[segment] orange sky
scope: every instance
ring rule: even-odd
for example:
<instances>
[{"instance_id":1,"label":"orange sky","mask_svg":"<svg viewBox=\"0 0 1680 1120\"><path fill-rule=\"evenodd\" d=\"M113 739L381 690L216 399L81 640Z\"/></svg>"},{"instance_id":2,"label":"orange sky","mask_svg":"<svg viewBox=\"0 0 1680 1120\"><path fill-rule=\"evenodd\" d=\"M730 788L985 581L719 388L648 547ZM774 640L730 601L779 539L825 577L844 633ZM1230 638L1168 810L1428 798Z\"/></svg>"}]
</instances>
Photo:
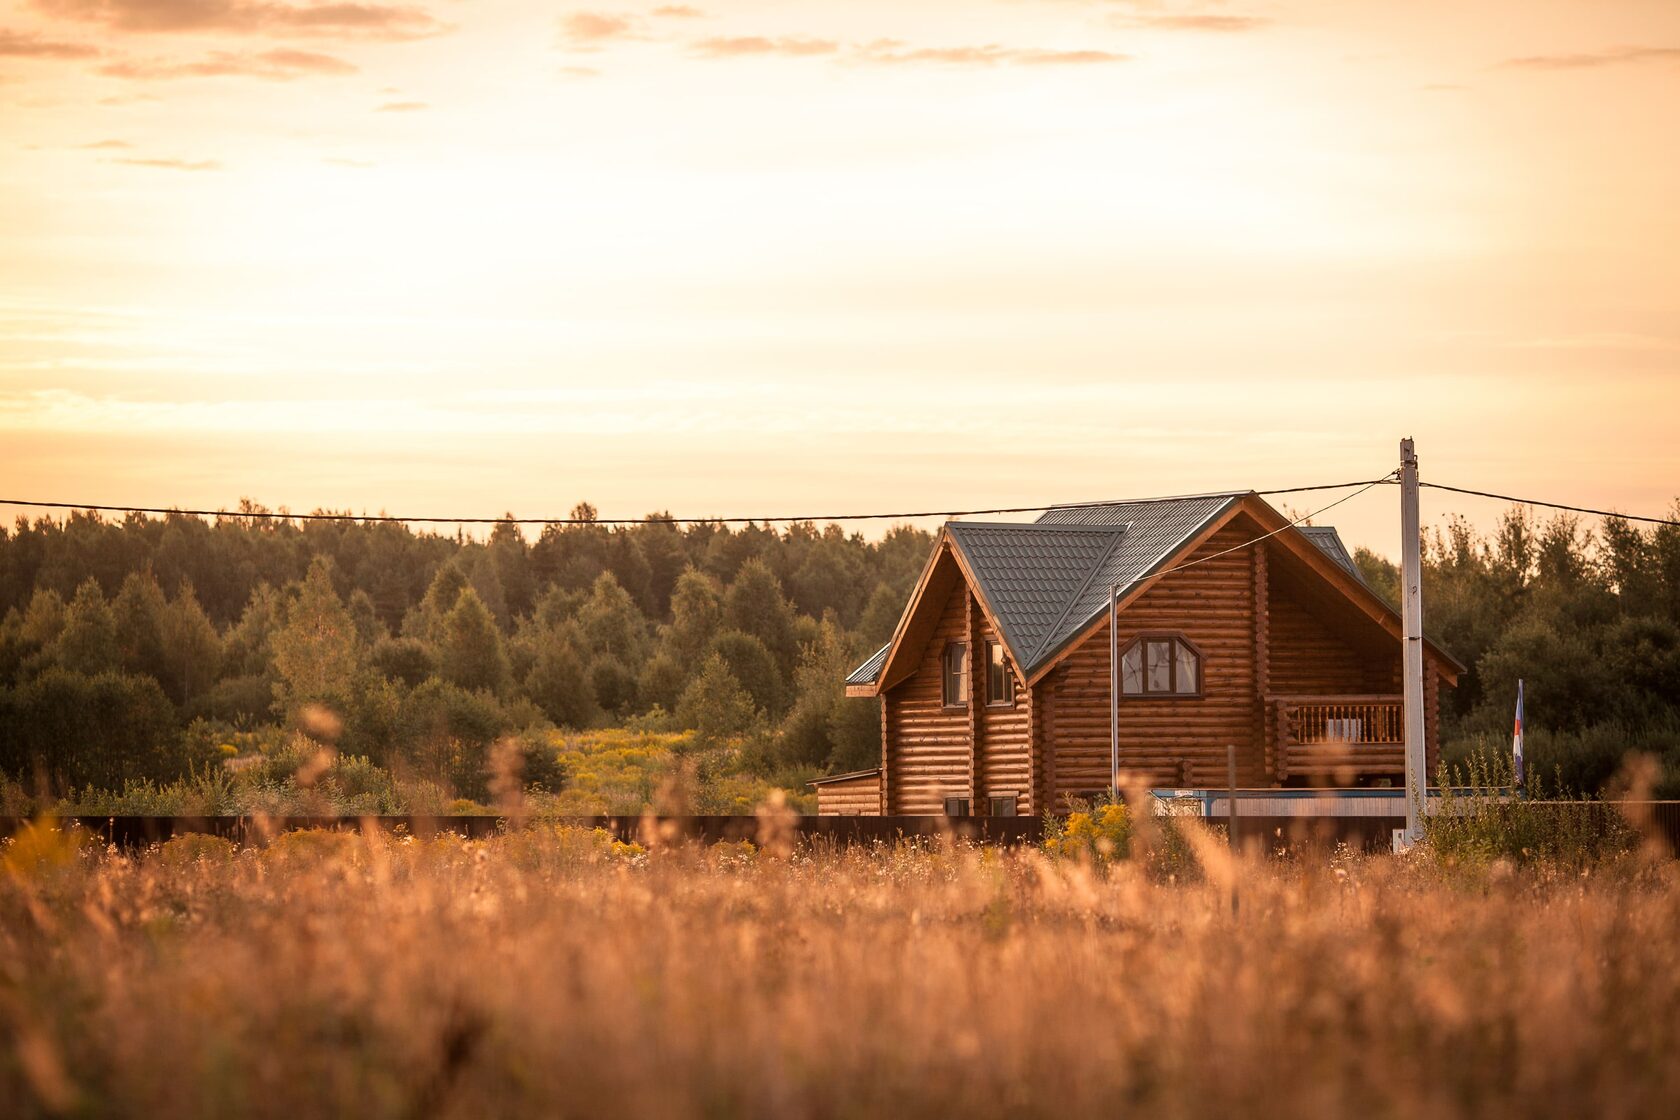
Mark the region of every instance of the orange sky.
<instances>
[{"instance_id":1,"label":"orange sky","mask_svg":"<svg viewBox=\"0 0 1680 1120\"><path fill-rule=\"evenodd\" d=\"M498 0L328 3L305 0L9 0L0 19L0 495L126 504L280 504L451 515L559 514L586 498L610 516L811 513L1020 504L1374 477L1394 466L1398 437L1415 435L1428 479L1658 514L1680 489L1680 3L1562 0L1443 3L1047 0L539 5ZM1394 493L1385 489L1335 511L1350 539L1394 552ZM1425 516L1497 509L1426 494Z\"/></svg>"}]
</instances>

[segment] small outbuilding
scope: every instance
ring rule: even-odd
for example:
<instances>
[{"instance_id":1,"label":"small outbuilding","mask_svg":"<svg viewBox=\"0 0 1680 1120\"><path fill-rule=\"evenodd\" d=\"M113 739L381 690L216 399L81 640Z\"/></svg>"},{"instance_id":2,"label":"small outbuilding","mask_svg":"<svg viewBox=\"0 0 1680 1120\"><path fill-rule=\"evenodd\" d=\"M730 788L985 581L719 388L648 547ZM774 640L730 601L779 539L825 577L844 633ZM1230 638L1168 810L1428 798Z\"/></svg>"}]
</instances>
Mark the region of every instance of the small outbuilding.
<instances>
[{"instance_id":1,"label":"small outbuilding","mask_svg":"<svg viewBox=\"0 0 1680 1120\"><path fill-rule=\"evenodd\" d=\"M819 815L862 816L882 815L881 789L881 771L879 767L866 770L823 777L810 783L817 791Z\"/></svg>"}]
</instances>

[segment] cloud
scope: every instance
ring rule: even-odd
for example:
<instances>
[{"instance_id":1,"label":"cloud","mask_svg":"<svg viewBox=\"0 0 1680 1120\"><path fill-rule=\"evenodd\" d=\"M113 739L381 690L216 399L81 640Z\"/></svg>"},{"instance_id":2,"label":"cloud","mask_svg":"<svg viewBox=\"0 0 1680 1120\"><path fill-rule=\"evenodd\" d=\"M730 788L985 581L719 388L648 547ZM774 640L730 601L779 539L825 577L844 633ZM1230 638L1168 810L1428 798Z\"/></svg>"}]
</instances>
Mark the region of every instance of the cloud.
<instances>
[{"instance_id":1,"label":"cloud","mask_svg":"<svg viewBox=\"0 0 1680 1120\"><path fill-rule=\"evenodd\" d=\"M596 68L584 66L565 66L560 68L560 73L565 76L573 78L592 78L601 76L601 71Z\"/></svg>"},{"instance_id":2,"label":"cloud","mask_svg":"<svg viewBox=\"0 0 1680 1120\"><path fill-rule=\"evenodd\" d=\"M0 28L0 57L59 59L76 59L94 57L100 54L99 49L88 44L46 39L33 35Z\"/></svg>"},{"instance_id":3,"label":"cloud","mask_svg":"<svg viewBox=\"0 0 1680 1120\"><path fill-rule=\"evenodd\" d=\"M882 39L867 44L858 51L858 57L867 62L896 65L911 64L929 64L945 66L969 66L1026 65L1037 66L1105 64L1130 60L1128 55L1094 49L1064 50L1007 47L997 44L949 47L913 47L897 40Z\"/></svg>"},{"instance_id":4,"label":"cloud","mask_svg":"<svg viewBox=\"0 0 1680 1120\"><path fill-rule=\"evenodd\" d=\"M286 3L279 0L34 0L34 7L50 15L99 24L113 30L155 33L214 31L285 36L301 35L392 40L412 39L438 34L450 28L419 7L399 4L356 2Z\"/></svg>"},{"instance_id":5,"label":"cloud","mask_svg":"<svg viewBox=\"0 0 1680 1120\"><path fill-rule=\"evenodd\" d=\"M287 81L310 76L342 76L357 73L357 67L336 57L309 51L281 48L255 53L217 51L197 61L134 60L115 62L100 68L101 74L131 80L169 80L197 77L248 76L277 81Z\"/></svg>"},{"instance_id":6,"label":"cloud","mask_svg":"<svg viewBox=\"0 0 1680 1120\"><path fill-rule=\"evenodd\" d=\"M667 5L654 8L652 14L659 17L672 18L704 18L707 13L697 8L686 5Z\"/></svg>"},{"instance_id":7,"label":"cloud","mask_svg":"<svg viewBox=\"0 0 1680 1120\"><path fill-rule=\"evenodd\" d=\"M397 113L423 111L430 108L429 103L418 101L396 101L382 104L374 111L384 113Z\"/></svg>"},{"instance_id":8,"label":"cloud","mask_svg":"<svg viewBox=\"0 0 1680 1120\"><path fill-rule=\"evenodd\" d=\"M593 49L606 42L640 38L631 19L625 16L587 11L576 11L563 16L559 21L561 38L566 44L575 48Z\"/></svg>"},{"instance_id":9,"label":"cloud","mask_svg":"<svg viewBox=\"0 0 1680 1120\"><path fill-rule=\"evenodd\" d=\"M106 139L77 146L82 150L123 150L132 148L133 144L117 139Z\"/></svg>"},{"instance_id":10,"label":"cloud","mask_svg":"<svg viewBox=\"0 0 1680 1120\"><path fill-rule=\"evenodd\" d=\"M1218 13L1185 13L1187 14L1132 17L1123 21L1126 25L1158 30L1227 33L1234 33L1258 30L1270 25L1270 20L1258 17Z\"/></svg>"},{"instance_id":11,"label":"cloud","mask_svg":"<svg viewBox=\"0 0 1680 1120\"><path fill-rule=\"evenodd\" d=\"M706 38L690 43L689 54L701 59L716 60L746 57L815 57L838 56L850 61L890 65L922 64L952 67L986 67L1002 65L1041 66L1102 64L1128 60L1128 55L1093 49L1065 50L1011 47L998 44L944 47L922 47L891 38L844 46L835 40L798 36L743 36Z\"/></svg>"},{"instance_id":12,"label":"cloud","mask_svg":"<svg viewBox=\"0 0 1680 1120\"><path fill-rule=\"evenodd\" d=\"M336 157L331 156L323 158L323 162L337 166L358 169L364 169L376 166L373 161L357 159L346 157Z\"/></svg>"},{"instance_id":13,"label":"cloud","mask_svg":"<svg viewBox=\"0 0 1680 1120\"><path fill-rule=\"evenodd\" d=\"M120 158L108 162L141 167L182 171L213 171L222 169L222 164L215 160L200 160L196 161L170 158Z\"/></svg>"},{"instance_id":14,"label":"cloud","mask_svg":"<svg viewBox=\"0 0 1680 1120\"><path fill-rule=\"evenodd\" d=\"M1508 59L1499 65L1505 68L1542 70L1562 70L1585 69L1653 62L1680 63L1680 47L1625 46L1597 52L1531 56Z\"/></svg>"},{"instance_id":15,"label":"cloud","mask_svg":"<svg viewBox=\"0 0 1680 1120\"><path fill-rule=\"evenodd\" d=\"M807 57L833 54L839 50L839 44L834 41L802 37L786 37L770 38L757 36L707 38L694 43L690 52L700 58L715 59L761 55L777 55L793 57Z\"/></svg>"}]
</instances>

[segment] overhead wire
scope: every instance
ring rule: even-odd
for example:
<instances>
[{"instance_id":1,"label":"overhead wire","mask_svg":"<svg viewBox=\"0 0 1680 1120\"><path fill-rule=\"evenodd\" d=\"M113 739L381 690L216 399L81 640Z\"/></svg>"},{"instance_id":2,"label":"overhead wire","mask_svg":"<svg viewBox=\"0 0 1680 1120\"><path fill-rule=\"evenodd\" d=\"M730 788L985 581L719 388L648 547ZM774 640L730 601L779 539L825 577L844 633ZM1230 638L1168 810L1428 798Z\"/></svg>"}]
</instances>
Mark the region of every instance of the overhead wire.
<instances>
[{"instance_id":1,"label":"overhead wire","mask_svg":"<svg viewBox=\"0 0 1680 1120\"><path fill-rule=\"evenodd\" d=\"M1420 487L1441 490L1464 495L1489 498L1518 504L1638 522L1680 527L1680 520L1629 514L1612 511L1494 493L1420 480Z\"/></svg>"},{"instance_id":2,"label":"overhead wire","mask_svg":"<svg viewBox=\"0 0 1680 1120\"><path fill-rule=\"evenodd\" d=\"M459 525L585 525L622 526L652 524L689 525L720 524L789 524L805 522L903 521L1045 512L1051 510L1095 509L1200 498L1228 494L1251 493L1264 497L1360 488L1307 517L1314 517L1377 485L1395 483L1393 472L1378 479L1245 491L1220 491L1134 499L1082 501L1008 507L809 515L702 517L645 516L640 518L435 516L339 513L324 511L301 513L260 509L240 510L104 504L0 497L0 505L97 513L167 515L301 522L311 521ZM1648 524L1680 527L1680 520L1632 514L1449 485L1421 480L1420 487L1525 505Z\"/></svg>"},{"instance_id":3,"label":"overhead wire","mask_svg":"<svg viewBox=\"0 0 1680 1120\"><path fill-rule=\"evenodd\" d=\"M1282 526L1262 535L1222 550L1174 566L1155 573L1150 573L1152 578L1183 570L1253 546L1298 526L1378 486L1392 481L1398 471L1384 477L1368 482L1358 490L1345 495L1317 510L1298 516Z\"/></svg>"},{"instance_id":4,"label":"overhead wire","mask_svg":"<svg viewBox=\"0 0 1680 1120\"><path fill-rule=\"evenodd\" d=\"M981 509L754 517L685 517L651 516L636 518L564 517L472 517L376 515L323 512L297 513L263 510L216 510L147 506L132 506L0 498L0 505L106 513L130 513L291 521L353 521L377 523L470 525L481 524L579 525L702 524L766 524L879 520L913 520L940 517L948 518L1043 512L1053 509L1088 509L1171 501L1212 496L1206 493L1127 500L1092 501ZM1251 491L1264 497L1365 486L1387 480L1379 479Z\"/></svg>"}]
</instances>

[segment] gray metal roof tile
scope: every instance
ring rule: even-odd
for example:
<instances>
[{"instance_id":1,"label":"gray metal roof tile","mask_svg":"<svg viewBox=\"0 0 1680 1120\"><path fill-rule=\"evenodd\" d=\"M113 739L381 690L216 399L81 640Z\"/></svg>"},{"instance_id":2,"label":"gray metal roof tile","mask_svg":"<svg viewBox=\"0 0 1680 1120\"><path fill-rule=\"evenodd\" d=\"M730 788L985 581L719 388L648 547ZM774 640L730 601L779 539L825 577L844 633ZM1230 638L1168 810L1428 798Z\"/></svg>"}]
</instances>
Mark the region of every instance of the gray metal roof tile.
<instances>
[{"instance_id":1,"label":"gray metal roof tile","mask_svg":"<svg viewBox=\"0 0 1680 1120\"><path fill-rule=\"evenodd\" d=\"M1329 557L1352 575L1364 582L1363 576L1334 526L1298 526L1299 530Z\"/></svg>"},{"instance_id":2,"label":"gray metal roof tile","mask_svg":"<svg viewBox=\"0 0 1680 1120\"><path fill-rule=\"evenodd\" d=\"M890 642L877 651L847 676L845 683L849 685L859 685L872 683L877 679L891 647Z\"/></svg>"},{"instance_id":3,"label":"gray metal roof tile","mask_svg":"<svg viewBox=\"0 0 1680 1120\"><path fill-rule=\"evenodd\" d=\"M1051 657L1106 609L1111 589L1117 588L1122 596L1179 551L1185 542L1242 496L1240 492L1175 499L1112 503L1099 506L1067 507L1047 511L1038 523L1050 525L1087 524L1128 525L1116 548L1095 565L1079 589L1069 599L1057 624L1027 659L1029 673Z\"/></svg>"},{"instance_id":4,"label":"gray metal roof tile","mask_svg":"<svg viewBox=\"0 0 1680 1120\"><path fill-rule=\"evenodd\" d=\"M1020 664L1027 664L1031 655L1053 631L1070 597L1083 585L1090 572L1126 533L1123 527L1053 526L952 521L946 527L977 579L981 593L992 608L1009 649Z\"/></svg>"}]
</instances>

